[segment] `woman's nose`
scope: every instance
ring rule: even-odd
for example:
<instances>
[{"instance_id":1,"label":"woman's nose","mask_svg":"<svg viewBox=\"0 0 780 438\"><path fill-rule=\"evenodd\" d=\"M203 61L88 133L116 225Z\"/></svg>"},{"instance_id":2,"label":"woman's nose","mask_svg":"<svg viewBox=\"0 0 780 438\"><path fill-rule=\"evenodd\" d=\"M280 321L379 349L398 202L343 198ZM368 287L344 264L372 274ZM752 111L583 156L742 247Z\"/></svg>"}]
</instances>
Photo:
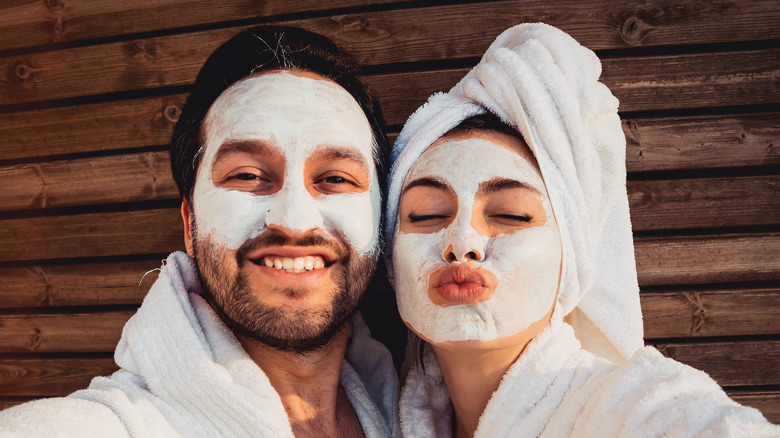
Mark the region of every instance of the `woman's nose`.
<instances>
[{"instance_id":1,"label":"woman's nose","mask_svg":"<svg viewBox=\"0 0 780 438\"><path fill-rule=\"evenodd\" d=\"M442 255L444 260L448 262L484 261L485 257L485 253L488 237L481 235L472 227L468 218L457 218L448 228L445 235L445 248Z\"/></svg>"}]
</instances>

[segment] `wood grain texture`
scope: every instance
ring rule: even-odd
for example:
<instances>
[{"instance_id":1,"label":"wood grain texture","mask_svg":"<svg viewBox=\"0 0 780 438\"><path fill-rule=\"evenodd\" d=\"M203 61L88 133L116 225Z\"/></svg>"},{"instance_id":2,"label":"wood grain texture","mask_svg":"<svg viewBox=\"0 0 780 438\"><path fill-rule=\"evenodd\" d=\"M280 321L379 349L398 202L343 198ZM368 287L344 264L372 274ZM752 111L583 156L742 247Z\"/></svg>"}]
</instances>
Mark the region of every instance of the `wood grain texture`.
<instances>
[{"instance_id":1,"label":"wood grain texture","mask_svg":"<svg viewBox=\"0 0 780 438\"><path fill-rule=\"evenodd\" d=\"M182 248L183 234L180 213L177 207L123 212L95 213L20 219L0 220L0 261L112 256L167 253ZM780 260L772 256L780 246L780 234L770 233L758 235L731 234L719 236L661 237L640 237L635 240L637 262L641 285L703 283L779 279ZM705 225L700 207L675 210L660 204L656 208L666 211L671 220L664 222L666 228L690 228ZM735 225L776 220L777 216L765 218L761 213L756 221L736 210L732 216L716 209L706 215L717 219L718 224ZM642 216L634 216L634 231L646 229ZM761 198L745 204L761 203Z\"/></svg>"},{"instance_id":2,"label":"wood grain texture","mask_svg":"<svg viewBox=\"0 0 780 438\"><path fill-rule=\"evenodd\" d=\"M140 210L123 212L101 213L4 220L0 232L0 261L17 260L38 260L79 257L95 257L118 255L167 253L183 249L183 227L179 209L175 208Z\"/></svg>"},{"instance_id":3,"label":"wood grain texture","mask_svg":"<svg viewBox=\"0 0 780 438\"><path fill-rule=\"evenodd\" d=\"M780 424L780 391L746 391L727 391L728 396L741 404L759 409L768 421L775 424Z\"/></svg>"},{"instance_id":4,"label":"wood grain texture","mask_svg":"<svg viewBox=\"0 0 780 438\"><path fill-rule=\"evenodd\" d=\"M44 358L32 358L28 359L0 359L0 396L26 396L30 397L51 396L63 396L80 389L86 388L94 376L109 375L118 369L112 358L59 358L55 360Z\"/></svg>"},{"instance_id":5,"label":"wood grain texture","mask_svg":"<svg viewBox=\"0 0 780 438\"><path fill-rule=\"evenodd\" d=\"M80 313L0 315L0 353L21 353L38 352L42 353L85 352L113 352L121 335L123 326L136 311L115 311L96 313Z\"/></svg>"},{"instance_id":6,"label":"wood grain texture","mask_svg":"<svg viewBox=\"0 0 780 438\"><path fill-rule=\"evenodd\" d=\"M0 268L0 308L44 307L55 306L86 306L140 304L157 275L156 269L162 264L158 258L149 260L96 263L85 263L70 265L44 265L40 264L28 267Z\"/></svg>"},{"instance_id":7,"label":"wood grain texture","mask_svg":"<svg viewBox=\"0 0 780 438\"><path fill-rule=\"evenodd\" d=\"M769 0L745 2L711 1L678 2L658 0L650 2L612 4L597 0L556 2L554 9L546 1L521 1L517 0L443 6L342 15L300 21L296 23L324 34L328 29L331 37L342 42L384 44L376 49L392 47L394 35L408 35L405 50L427 45L433 36L446 39L435 46L444 52L460 51L476 57L502 30L519 23L543 21L562 28L590 47L601 48L711 43L778 38L779 34L775 25L780 16L775 3ZM125 2L75 0L39 2L17 1L5 7L0 19L0 48L14 48L106 37L286 14L386 3L399 3L403 0L382 1L346 0L323 2L307 1L303 2L231 0L221 2L217 9L207 0L148 0Z\"/></svg>"},{"instance_id":8,"label":"wood grain texture","mask_svg":"<svg viewBox=\"0 0 780 438\"><path fill-rule=\"evenodd\" d=\"M0 114L0 137L2 144L0 151L0 160L52 156L67 154L135 148L169 144L173 127L181 111L186 95L178 94L157 97L122 100L100 103Z\"/></svg>"},{"instance_id":9,"label":"wood grain texture","mask_svg":"<svg viewBox=\"0 0 780 438\"><path fill-rule=\"evenodd\" d=\"M118 2L110 0L57 0L44 2L30 1L19 1L2 8L3 12L0 16L0 48L24 47L68 41L73 41L215 23L226 21L304 12L404 1L400 0L369 1L363 0L332 0L325 2L309 0L294 2L279 0L265 1L239 0L221 1L216 8L213 2L202 0L138 0L131 2Z\"/></svg>"},{"instance_id":10,"label":"wood grain texture","mask_svg":"<svg viewBox=\"0 0 780 438\"><path fill-rule=\"evenodd\" d=\"M205 41L201 34L184 34L23 55L0 57L0 71L7 72L0 77L0 93L5 95L4 103L11 104L159 87L190 84L206 58L220 43L233 34L233 29L222 29ZM620 100L622 111L734 105L777 101L780 94L780 49L626 58L610 58L603 61L603 80ZM414 106L399 108L405 118L432 92L448 89L466 70L427 73L436 75L425 80L414 73L395 75L396 87L416 85ZM370 45L372 59L360 59L365 64L375 64L417 61L409 50L395 53L399 48L397 44L386 50ZM375 82L390 80L381 74ZM432 42L443 48L442 42L434 38ZM387 92L381 87L377 87L381 97ZM480 47L476 54L481 54L485 47Z\"/></svg>"},{"instance_id":11,"label":"wood grain texture","mask_svg":"<svg viewBox=\"0 0 780 438\"><path fill-rule=\"evenodd\" d=\"M156 200L176 200L179 194L172 178L167 151L48 162L0 167L0 185L8 189L0 193L0 211L6 211ZM689 179L628 181L628 192L634 230L679 229L689 227L707 227L769 225L780 222L780 175L721 178L693 178Z\"/></svg>"},{"instance_id":12,"label":"wood grain texture","mask_svg":"<svg viewBox=\"0 0 780 438\"><path fill-rule=\"evenodd\" d=\"M688 179L628 181L628 194L633 230L660 230L686 228L707 228L758 225L767 225L780 223L780 175L768 176L717 178L692 178Z\"/></svg>"},{"instance_id":13,"label":"wood grain texture","mask_svg":"<svg viewBox=\"0 0 780 438\"><path fill-rule=\"evenodd\" d=\"M664 355L706 372L722 386L765 385L775 385L780 384L780 341L774 340L764 341L741 341L721 342L660 344L656 346Z\"/></svg>"},{"instance_id":14,"label":"wood grain texture","mask_svg":"<svg viewBox=\"0 0 780 438\"><path fill-rule=\"evenodd\" d=\"M635 252L639 282L640 286L721 283L747 281L767 281L780 279L780 260L777 256L780 245L780 233L737 233L718 235L698 235L674 237L634 237Z\"/></svg>"},{"instance_id":15,"label":"wood grain texture","mask_svg":"<svg viewBox=\"0 0 780 438\"><path fill-rule=\"evenodd\" d=\"M642 292L640 295L646 339L659 338L673 338L717 336L771 335L780 334L780 288L757 288L756 289L688 290L657 292Z\"/></svg>"},{"instance_id":16,"label":"wood grain texture","mask_svg":"<svg viewBox=\"0 0 780 438\"><path fill-rule=\"evenodd\" d=\"M170 162L168 152L149 152L144 153L19 165L7 167L0 167L0 185L6 188L0 195L0 211L4 211L123 202L147 201L178 198L178 191L171 175Z\"/></svg>"},{"instance_id":17,"label":"wood grain texture","mask_svg":"<svg viewBox=\"0 0 780 438\"><path fill-rule=\"evenodd\" d=\"M646 339L661 338L681 338L707 336L724 336L776 334L780 332L780 290L757 290L689 291L641 294ZM122 327L135 312L135 310L67 313L63 312L36 314L0 314L0 353L30 353L113 352L121 334ZM86 294L96 289L89 287L91 276L83 274L81 278ZM140 304L140 296L135 304ZM97 295L96 302L102 299Z\"/></svg>"},{"instance_id":18,"label":"wood grain texture","mask_svg":"<svg viewBox=\"0 0 780 438\"><path fill-rule=\"evenodd\" d=\"M779 113L690 117L642 118L623 119L622 127L627 140L626 163L629 172L666 170L697 169L748 166L763 166L780 165L780 126L777 122L780 118Z\"/></svg>"}]
</instances>

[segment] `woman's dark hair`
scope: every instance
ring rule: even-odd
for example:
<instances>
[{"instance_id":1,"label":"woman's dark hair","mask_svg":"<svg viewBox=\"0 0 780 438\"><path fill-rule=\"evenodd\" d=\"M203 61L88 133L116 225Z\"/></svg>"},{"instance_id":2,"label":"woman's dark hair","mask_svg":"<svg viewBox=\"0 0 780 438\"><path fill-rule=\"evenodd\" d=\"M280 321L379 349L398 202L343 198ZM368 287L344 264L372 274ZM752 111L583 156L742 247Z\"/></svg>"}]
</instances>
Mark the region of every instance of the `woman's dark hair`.
<instances>
[{"instance_id":1,"label":"woman's dark hair","mask_svg":"<svg viewBox=\"0 0 780 438\"><path fill-rule=\"evenodd\" d=\"M204 142L203 122L211 105L228 87L244 78L260 72L283 69L295 69L316 73L335 82L348 91L361 107L370 124L374 139L373 156L383 200L388 166L389 143L383 128L384 123L378 100L365 82L358 78L359 68L354 58L326 37L300 28L273 26L259 26L242 31L223 44L212 53L201 69L174 129L170 146L170 153L172 173L182 197L190 202Z\"/></svg>"}]
</instances>

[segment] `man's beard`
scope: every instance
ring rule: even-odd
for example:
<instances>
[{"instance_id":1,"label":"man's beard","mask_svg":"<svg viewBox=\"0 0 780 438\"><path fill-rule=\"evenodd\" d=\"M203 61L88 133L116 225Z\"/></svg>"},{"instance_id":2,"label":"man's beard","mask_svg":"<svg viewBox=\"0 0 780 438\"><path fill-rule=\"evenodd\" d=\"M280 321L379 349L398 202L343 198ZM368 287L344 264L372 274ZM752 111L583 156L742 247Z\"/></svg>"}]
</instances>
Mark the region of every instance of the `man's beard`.
<instances>
[{"instance_id":1,"label":"man's beard","mask_svg":"<svg viewBox=\"0 0 780 438\"><path fill-rule=\"evenodd\" d=\"M232 256L231 251L207 238L201 241L193 227L193 250L205 298L234 332L255 340L279 350L303 353L315 350L325 345L343 326L346 321L354 314L376 268L378 251L370 251L369 255L360 258L346 245L316 234L310 234L294 241L272 229L258 237L246 242ZM242 265L253 262L245 258L247 254L263 246L327 246L337 254L337 259L333 262L340 271L339 280L333 289L312 292L290 287L285 288L282 292L290 297L300 296L307 293L325 293L333 296L330 305L320 309L307 309L277 308L264 304L255 295L255 291L261 292L266 285L260 284L250 285Z\"/></svg>"}]
</instances>

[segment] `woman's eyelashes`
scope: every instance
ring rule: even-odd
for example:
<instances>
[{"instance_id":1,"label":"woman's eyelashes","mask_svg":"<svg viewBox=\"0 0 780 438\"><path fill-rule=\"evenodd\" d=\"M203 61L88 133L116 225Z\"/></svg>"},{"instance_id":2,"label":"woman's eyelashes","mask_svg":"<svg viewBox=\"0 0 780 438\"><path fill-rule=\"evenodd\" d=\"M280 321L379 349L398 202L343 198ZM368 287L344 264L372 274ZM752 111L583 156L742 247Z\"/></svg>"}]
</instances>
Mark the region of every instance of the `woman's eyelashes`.
<instances>
[{"instance_id":1,"label":"woman's eyelashes","mask_svg":"<svg viewBox=\"0 0 780 438\"><path fill-rule=\"evenodd\" d=\"M491 217L507 221L521 223L527 223L532 221L533 217L529 215L521 214L507 214L504 213L500 214L495 214Z\"/></svg>"},{"instance_id":2,"label":"woman's eyelashes","mask_svg":"<svg viewBox=\"0 0 780 438\"><path fill-rule=\"evenodd\" d=\"M446 215L434 214L423 214L417 215L419 214L410 213L408 216L409 221L412 223L440 220L450 218Z\"/></svg>"}]
</instances>

